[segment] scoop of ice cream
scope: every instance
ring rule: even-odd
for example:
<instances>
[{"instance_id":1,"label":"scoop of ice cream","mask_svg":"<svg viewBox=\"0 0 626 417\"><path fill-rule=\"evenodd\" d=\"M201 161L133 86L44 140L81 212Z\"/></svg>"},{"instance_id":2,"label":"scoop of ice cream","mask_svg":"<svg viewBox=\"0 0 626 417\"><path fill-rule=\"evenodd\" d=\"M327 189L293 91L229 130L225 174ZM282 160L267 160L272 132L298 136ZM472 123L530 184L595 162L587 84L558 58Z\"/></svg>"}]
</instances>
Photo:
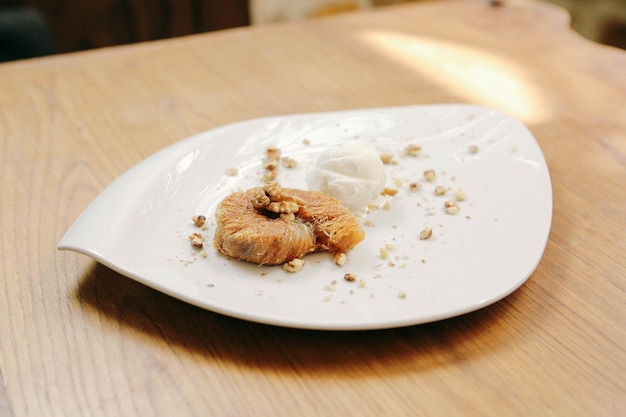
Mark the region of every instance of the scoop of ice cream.
<instances>
[{"instance_id":1,"label":"scoop of ice cream","mask_svg":"<svg viewBox=\"0 0 626 417\"><path fill-rule=\"evenodd\" d=\"M308 172L306 180L309 189L322 192L338 199L347 207L352 210L356 210L365 206L381 193L385 185L386 177L383 164L376 149L370 146L352 143L347 143L328 148L320 154L312 170Z\"/></svg>"}]
</instances>

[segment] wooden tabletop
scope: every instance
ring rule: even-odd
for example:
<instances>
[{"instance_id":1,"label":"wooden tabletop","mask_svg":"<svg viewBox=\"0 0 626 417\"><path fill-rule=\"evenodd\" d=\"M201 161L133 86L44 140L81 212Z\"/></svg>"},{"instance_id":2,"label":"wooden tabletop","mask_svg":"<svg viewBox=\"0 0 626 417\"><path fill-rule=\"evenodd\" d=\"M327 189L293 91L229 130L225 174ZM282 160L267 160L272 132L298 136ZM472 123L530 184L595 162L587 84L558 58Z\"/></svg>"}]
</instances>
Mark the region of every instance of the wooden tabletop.
<instances>
[{"instance_id":1,"label":"wooden tabletop","mask_svg":"<svg viewBox=\"0 0 626 417\"><path fill-rule=\"evenodd\" d=\"M5 416L516 416L619 416L626 406L626 52L587 41L570 31L567 13L551 5L527 0L506 0L498 7L485 0L426 1L307 21L239 29L0 65L0 239L0 415ZM540 143L551 173L554 207L552 228L543 259L530 279L510 296L482 310L440 322L397 329L356 332L325 332L274 327L226 317L186 304L115 273L83 255L55 250L59 239L84 208L119 175L154 152L198 132L245 119L282 114L432 103L475 103L506 111L527 125Z\"/></svg>"}]
</instances>

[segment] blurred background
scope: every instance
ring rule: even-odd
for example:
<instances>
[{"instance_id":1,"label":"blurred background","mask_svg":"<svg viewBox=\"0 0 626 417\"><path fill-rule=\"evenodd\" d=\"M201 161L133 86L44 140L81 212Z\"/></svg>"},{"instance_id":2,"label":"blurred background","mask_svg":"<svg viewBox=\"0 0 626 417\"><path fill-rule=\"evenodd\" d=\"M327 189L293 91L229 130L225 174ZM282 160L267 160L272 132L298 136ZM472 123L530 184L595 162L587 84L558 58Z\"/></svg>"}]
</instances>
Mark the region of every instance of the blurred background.
<instances>
[{"instance_id":1,"label":"blurred background","mask_svg":"<svg viewBox=\"0 0 626 417\"><path fill-rule=\"evenodd\" d=\"M242 26L266 24L279 21L313 18L326 15L410 1L428 1L424 0L157 0L0 0L0 62L53 54L79 51L109 46L161 39ZM567 9L572 17L572 27L584 37L604 44L626 49L626 0L541 0L554 3ZM505 5L507 0L500 0Z\"/></svg>"}]
</instances>

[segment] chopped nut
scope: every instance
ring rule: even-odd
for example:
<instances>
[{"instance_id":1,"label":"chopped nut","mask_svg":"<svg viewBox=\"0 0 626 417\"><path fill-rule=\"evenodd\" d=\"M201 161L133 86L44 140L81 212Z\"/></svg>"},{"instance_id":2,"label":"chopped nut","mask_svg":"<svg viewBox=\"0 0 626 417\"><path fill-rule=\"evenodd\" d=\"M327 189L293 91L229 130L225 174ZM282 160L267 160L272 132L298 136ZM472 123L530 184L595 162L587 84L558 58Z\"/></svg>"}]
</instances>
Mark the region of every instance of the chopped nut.
<instances>
[{"instance_id":1,"label":"chopped nut","mask_svg":"<svg viewBox=\"0 0 626 417\"><path fill-rule=\"evenodd\" d=\"M354 282L356 279L357 278L355 274L351 273L346 273L344 276L344 280L351 282Z\"/></svg>"},{"instance_id":2,"label":"chopped nut","mask_svg":"<svg viewBox=\"0 0 626 417\"><path fill-rule=\"evenodd\" d=\"M239 172L238 168L234 166L231 166L226 169L226 175L231 176L237 176Z\"/></svg>"},{"instance_id":3,"label":"chopped nut","mask_svg":"<svg viewBox=\"0 0 626 417\"><path fill-rule=\"evenodd\" d=\"M280 159L282 164L285 168L293 168L297 166L299 164L298 163L295 159L288 157L284 157Z\"/></svg>"},{"instance_id":4,"label":"chopped nut","mask_svg":"<svg viewBox=\"0 0 626 417\"><path fill-rule=\"evenodd\" d=\"M404 154L408 156L418 156L421 150L421 146L415 144L411 144L407 146L406 146L404 150Z\"/></svg>"},{"instance_id":5,"label":"chopped nut","mask_svg":"<svg viewBox=\"0 0 626 417\"><path fill-rule=\"evenodd\" d=\"M205 224L206 218L204 215L195 215L191 217L193 222L196 227L201 227Z\"/></svg>"},{"instance_id":6,"label":"chopped nut","mask_svg":"<svg viewBox=\"0 0 626 417\"><path fill-rule=\"evenodd\" d=\"M392 188L386 187L385 187L381 193L382 195L391 196L395 196L399 191L400 190Z\"/></svg>"},{"instance_id":7,"label":"chopped nut","mask_svg":"<svg viewBox=\"0 0 626 417\"><path fill-rule=\"evenodd\" d=\"M275 180L278 174L279 173L275 170L271 171L268 171L264 174L262 178L264 182Z\"/></svg>"},{"instance_id":8,"label":"chopped nut","mask_svg":"<svg viewBox=\"0 0 626 417\"><path fill-rule=\"evenodd\" d=\"M416 182L413 182L409 184L409 187L410 191L415 192L416 192L421 188L421 184Z\"/></svg>"},{"instance_id":9,"label":"chopped nut","mask_svg":"<svg viewBox=\"0 0 626 417\"><path fill-rule=\"evenodd\" d=\"M468 147L469 152L472 154L474 154L478 152L478 146L474 144L470 144Z\"/></svg>"},{"instance_id":10,"label":"chopped nut","mask_svg":"<svg viewBox=\"0 0 626 417\"><path fill-rule=\"evenodd\" d=\"M255 209L262 209L268 206L271 202L271 200L269 196L261 189L257 189L252 199L252 204Z\"/></svg>"},{"instance_id":11,"label":"chopped nut","mask_svg":"<svg viewBox=\"0 0 626 417\"><path fill-rule=\"evenodd\" d=\"M459 211L459 207L456 201L451 200L444 202L445 211L446 213L451 214L457 214Z\"/></svg>"},{"instance_id":12,"label":"chopped nut","mask_svg":"<svg viewBox=\"0 0 626 417\"><path fill-rule=\"evenodd\" d=\"M271 159L265 159L263 162L263 168L269 171L275 171L278 169L279 165L277 160Z\"/></svg>"},{"instance_id":13,"label":"chopped nut","mask_svg":"<svg viewBox=\"0 0 626 417\"><path fill-rule=\"evenodd\" d=\"M389 252L387 248L383 247L384 248L380 248L379 253L381 259L388 259L389 257Z\"/></svg>"},{"instance_id":14,"label":"chopped nut","mask_svg":"<svg viewBox=\"0 0 626 417\"><path fill-rule=\"evenodd\" d=\"M273 201L279 201L283 198L283 193L282 188L280 184L276 182L269 182L264 185L263 189L266 195Z\"/></svg>"},{"instance_id":15,"label":"chopped nut","mask_svg":"<svg viewBox=\"0 0 626 417\"><path fill-rule=\"evenodd\" d=\"M284 264L283 265L283 269L288 272L292 272L293 273L298 272L304 267L305 261L299 258L290 261Z\"/></svg>"},{"instance_id":16,"label":"chopped nut","mask_svg":"<svg viewBox=\"0 0 626 417\"><path fill-rule=\"evenodd\" d=\"M203 239L201 234L197 233L192 233L189 237L191 244L194 248L201 249L203 248Z\"/></svg>"},{"instance_id":17,"label":"chopped nut","mask_svg":"<svg viewBox=\"0 0 626 417\"><path fill-rule=\"evenodd\" d=\"M406 292L401 290L400 292L399 290L398 297L403 299L406 298L407 295Z\"/></svg>"},{"instance_id":18,"label":"chopped nut","mask_svg":"<svg viewBox=\"0 0 626 417\"><path fill-rule=\"evenodd\" d=\"M335 264L339 266L341 266L345 265L347 261L347 257L345 253L341 252L337 253L336 253L333 258Z\"/></svg>"},{"instance_id":19,"label":"chopped nut","mask_svg":"<svg viewBox=\"0 0 626 417\"><path fill-rule=\"evenodd\" d=\"M435 180L436 174L435 170L433 169L427 169L429 170L425 170L423 174L424 176L428 182L432 182Z\"/></svg>"},{"instance_id":20,"label":"chopped nut","mask_svg":"<svg viewBox=\"0 0 626 417\"><path fill-rule=\"evenodd\" d=\"M281 150L275 146L271 146L266 149L266 154L267 158L273 160L277 160L280 158L281 154Z\"/></svg>"},{"instance_id":21,"label":"chopped nut","mask_svg":"<svg viewBox=\"0 0 626 417\"><path fill-rule=\"evenodd\" d=\"M433 232L431 228L427 227L420 232L419 237L422 240L426 240L432 237Z\"/></svg>"},{"instance_id":22,"label":"chopped nut","mask_svg":"<svg viewBox=\"0 0 626 417\"><path fill-rule=\"evenodd\" d=\"M439 185L434 190L434 194L438 196L444 195L447 193L448 189L447 187Z\"/></svg>"},{"instance_id":23,"label":"chopped nut","mask_svg":"<svg viewBox=\"0 0 626 417\"><path fill-rule=\"evenodd\" d=\"M380 156L383 163L383 164L388 165L395 165L398 163L397 162L391 153L382 153Z\"/></svg>"},{"instance_id":24,"label":"chopped nut","mask_svg":"<svg viewBox=\"0 0 626 417\"><path fill-rule=\"evenodd\" d=\"M459 188L455 191L455 200L458 201L465 201L467 198L467 196L463 189Z\"/></svg>"},{"instance_id":25,"label":"chopped nut","mask_svg":"<svg viewBox=\"0 0 626 417\"><path fill-rule=\"evenodd\" d=\"M269 211L282 214L295 213L299 210L299 206L297 202L293 201L276 201L268 204L266 208Z\"/></svg>"}]
</instances>

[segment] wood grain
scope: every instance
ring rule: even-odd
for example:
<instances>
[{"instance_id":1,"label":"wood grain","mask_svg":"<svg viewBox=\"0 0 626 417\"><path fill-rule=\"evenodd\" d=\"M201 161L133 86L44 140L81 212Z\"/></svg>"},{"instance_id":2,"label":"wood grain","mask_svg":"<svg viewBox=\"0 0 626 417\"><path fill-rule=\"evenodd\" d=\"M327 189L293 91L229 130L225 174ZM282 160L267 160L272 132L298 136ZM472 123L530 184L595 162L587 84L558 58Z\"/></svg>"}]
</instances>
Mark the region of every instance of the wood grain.
<instances>
[{"instance_id":1,"label":"wood grain","mask_svg":"<svg viewBox=\"0 0 626 417\"><path fill-rule=\"evenodd\" d=\"M572 33L564 11L540 2L512 0L495 9L482 0L451 0L403 5L309 21L227 31L0 65L0 368L5 394L0 383L0 411L10 416L294 416L617 416L624 410L626 394L626 237L626 161L625 52L589 42ZM57 241L88 203L120 174L155 151L197 132L244 119L290 113L443 102L465 102L492 106L508 112L525 122L539 141L551 171L554 197L554 219L545 255L529 281L509 297L477 312L431 324L375 332L320 332L286 329L245 322L198 309L131 281L79 254L56 252Z\"/></svg>"}]
</instances>

